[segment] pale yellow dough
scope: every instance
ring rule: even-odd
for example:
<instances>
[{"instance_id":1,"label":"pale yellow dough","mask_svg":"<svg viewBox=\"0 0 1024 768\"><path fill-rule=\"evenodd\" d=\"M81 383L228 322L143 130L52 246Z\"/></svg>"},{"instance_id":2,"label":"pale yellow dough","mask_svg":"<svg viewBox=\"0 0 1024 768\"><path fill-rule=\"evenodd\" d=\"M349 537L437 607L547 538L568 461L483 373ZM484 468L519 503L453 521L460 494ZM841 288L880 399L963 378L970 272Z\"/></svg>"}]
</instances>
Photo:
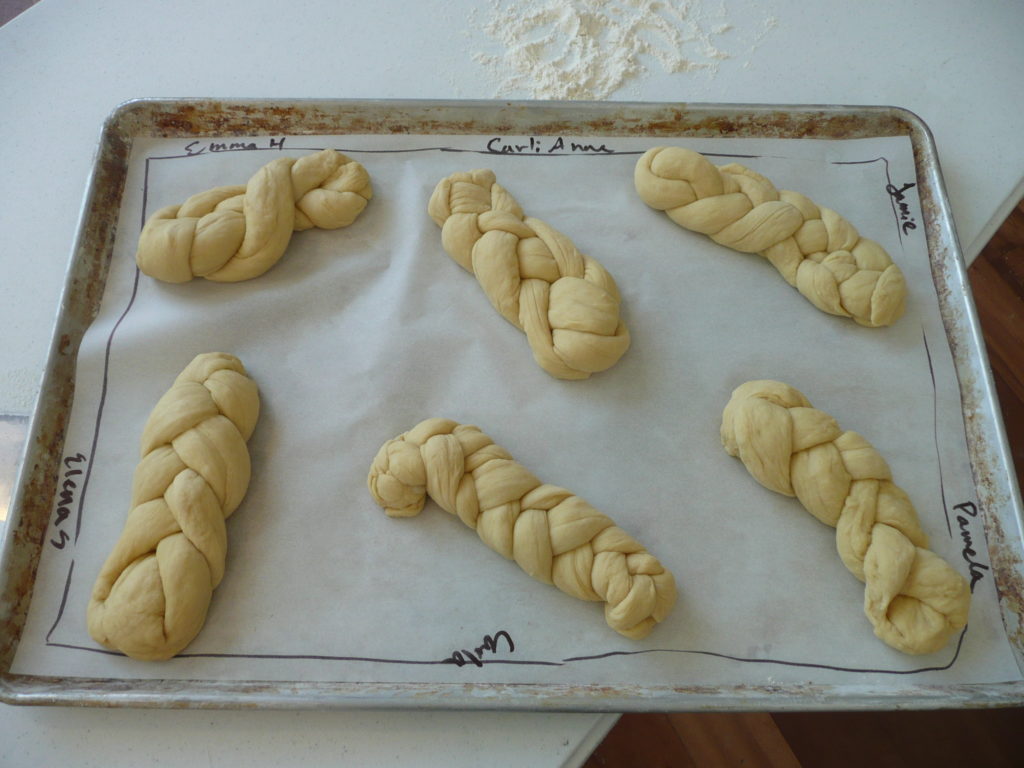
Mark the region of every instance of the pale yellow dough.
<instances>
[{"instance_id":1,"label":"pale yellow dough","mask_svg":"<svg viewBox=\"0 0 1024 768\"><path fill-rule=\"evenodd\" d=\"M866 440L857 433L842 430L831 416L817 409L797 390L776 380L749 381L736 389L723 413L721 439L727 453L739 457L756 480L769 489L798 499L818 520L836 528L837 551L849 571L866 584L864 610L878 637L897 650L912 654L930 653L943 648L951 634L966 626L971 594L966 580L944 560L930 550L916 512L906 493L893 483L888 464Z\"/></svg>"},{"instance_id":2,"label":"pale yellow dough","mask_svg":"<svg viewBox=\"0 0 1024 768\"><path fill-rule=\"evenodd\" d=\"M769 260L789 283L817 307L830 314L852 317L857 323L871 327L892 325L904 312L907 287L902 273L879 243L861 237L852 224L832 210L819 206L798 192L777 190L768 179L741 165L732 164L716 167L700 153L677 147L657 147L646 152L635 165L634 180L637 193L650 207L665 211L677 225L708 235L716 242L742 252L757 253Z\"/></svg>"},{"instance_id":3,"label":"pale yellow dough","mask_svg":"<svg viewBox=\"0 0 1024 768\"><path fill-rule=\"evenodd\" d=\"M246 444L260 414L258 389L237 358L220 352L197 355L155 406L143 430L140 461L133 478L131 508L122 533L96 579L87 613L88 630L96 642L140 660L163 660L176 655L191 642L203 626L212 594L224 575L227 541L225 519L239 506L250 480L250 462Z\"/></svg>"},{"instance_id":4,"label":"pale yellow dough","mask_svg":"<svg viewBox=\"0 0 1024 768\"><path fill-rule=\"evenodd\" d=\"M367 482L375 501L392 517L411 517L421 512L427 495L475 531L488 547L516 563L531 576L581 600L604 601L607 624L624 636L636 639L644 637L669 614L677 598L674 577L653 556L608 518L572 492L542 483L476 427L436 418L425 420L406 433L384 444L374 460Z\"/></svg>"},{"instance_id":5,"label":"pale yellow dough","mask_svg":"<svg viewBox=\"0 0 1024 768\"><path fill-rule=\"evenodd\" d=\"M584 379L615 364L629 347L630 336L620 316L620 296L612 276L595 260L580 253L570 239L538 219L526 217L516 201L500 186L489 169L455 173L438 183L428 203L428 213L441 229L444 249L461 266L475 275L494 308L510 323L525 332L536 362L552 376L562 379Z\"/></svg>"},{"instance_id":6,"label":"pale yellow dough","mask_svg":"<svg viewBox=\"0 0 1024 768\"><path fill-rule=\"evenodd\" d=\"M155 212L146 223L140 236L136 259L141 272L160 280L178 284L198 277L225 282L243 281L263 274L283 256L293 232L311 228L334 229L350 225L364 209L373 192L365 167L333 149L329 149L299 158L279 157L259 169L244 186L223 186L194 195L179 206L167 206Z\"/></svg>"}]
</instances>

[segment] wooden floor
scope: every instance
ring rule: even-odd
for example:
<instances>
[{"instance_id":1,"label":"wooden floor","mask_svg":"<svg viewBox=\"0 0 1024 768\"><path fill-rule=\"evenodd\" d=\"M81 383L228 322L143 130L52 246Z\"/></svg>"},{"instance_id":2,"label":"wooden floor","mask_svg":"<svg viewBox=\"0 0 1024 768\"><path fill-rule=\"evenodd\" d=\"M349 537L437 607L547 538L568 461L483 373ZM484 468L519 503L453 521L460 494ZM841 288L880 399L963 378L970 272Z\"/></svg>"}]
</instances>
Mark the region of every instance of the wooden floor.
<instances>
[{"instance_id":1,"label":"wooden floor","mask_svg":"<svg viewBox=\"0 0 1024 768\"><path fill-rule=\"evenodd\" d=\"M625 714L587 761L584 768L715 768L737 766L748 768L861 768L945 767L1014 768L1024 767L1024 708L1018 709L924 712L692 714ZM1007 220L969 270L1019 482L1024 488L1024 202Z\"/></svg>"}]
</instances>

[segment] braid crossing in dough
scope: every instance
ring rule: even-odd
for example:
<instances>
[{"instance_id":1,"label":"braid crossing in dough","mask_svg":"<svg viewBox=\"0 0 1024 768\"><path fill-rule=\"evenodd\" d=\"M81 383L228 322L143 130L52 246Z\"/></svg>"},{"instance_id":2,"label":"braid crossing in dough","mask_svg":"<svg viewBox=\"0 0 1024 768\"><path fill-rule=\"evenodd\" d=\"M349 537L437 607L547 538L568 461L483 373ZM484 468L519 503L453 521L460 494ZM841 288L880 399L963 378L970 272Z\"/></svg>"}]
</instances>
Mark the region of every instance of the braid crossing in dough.
<instances>
[{"instance_id":1,"label":"braid crossing in dough","mask_svg":"<svg viewBox=\"0 0 1024 768\"><path fill-rule=\"evenodd\" d=\"M198 276L214 281L233 282L255 278L270 269L284 254L293 232L312 228L335 229L350 225L361 213L372 196L372 185L363 165L334 150L328 149L298 159L283 156L261 167L244 186L222 186L192 196L182 204L161 208L148 219L140 236L136 258L139 268L147 275L166 282L181 283Z\"/></svg>"},{"instance_id":2,"label":"braid crossing in dough","mask_svg":"<svg viewBox=\"0 0 1024 768\"><path fill-rule=\"evenodd\" d=\"M615 364L626 351L631 339L620 314L620 296L613 277L595 260L580 253L570 239L538 219L526 217L516 201L500 186L491 170L454 173L437 184L428 204L429 215L442 230L442 242L447 253L461 266L475 275L495 309L510 323L525 332L536 362L552 376L562 379L584 379Z\"/></svg>"},{"instance_id":3,"label":"braid crossing in dough","mask_svg":"<svg viewBox=\"0 0 1024 768\"><path fill-rule=\"evenodd\" d=\"M810 514L836 529L837 550L846 567L865 584L864 610L878 637L896 649L913 655L939 651L951 635L966 625L971 594L965 578L931 550L908 495L894 483L887 463L861 435L841 429L831 416L813 407L800 391L778 381L749 381L735 390L723 413L721 436L727 454L738 456L755 479L770 490L797 497Z\"/></svg>"},{"instance_id":4,"label":"braid crossing in dough","mask_svg":"<svg viewBox=\"0 0 1024 768\"><path fill-rule=\"evenodd\" d=\"M150 414L142 434L141 459L133 478L131 507L122 533L95 581L87 613L87 626L92 637L101 644L141 660L169 659L187 646L203 627L213 591L224 576L227 541L225 520L241 503L250 480L250 462L246 444L260 414L258 389L238 359L228 354L208 353L197 356L178 377Z\"/></svg>"},{"instance_id":5,"label":"braid crossing in dough","mask_svg":"<svg viewBox=\"0 0 1024 768\"><path fill-rule=\"evenodd\" d=\"M607 624L623 635L635 639L644 637L669 614L677 598L674 577L652 555L608 518L571 492L541 482L476 427L436 418L423 421L410 431L384 444L374 459L367 483L375 500L392 517L411 517L421 512L427 495L475 531L488 547L516 563L531 576L581 600L604 601Z\"/></svg>"},{"instance_id":6,"label":"braid crossing in dough","mask_svg":"<svg viewBox=\"0 0 1024 768\"><path fill-rule=\"evenodd\" d=\"M906 284L902 273L879 243L861 237L851 223L832 210L819 206L800 193L777 190L769 180L740 164L715 166L699 153L679 147L657 147L646 152L636 163L634 178L637 193L650 207L665 211L677 225L708 235L716 242L742 252L758 253L770 261L784 278L819 309L830 314L852 317L857 323L871 327L891 325L905 312Z\"/></svg>"}]
</instances>

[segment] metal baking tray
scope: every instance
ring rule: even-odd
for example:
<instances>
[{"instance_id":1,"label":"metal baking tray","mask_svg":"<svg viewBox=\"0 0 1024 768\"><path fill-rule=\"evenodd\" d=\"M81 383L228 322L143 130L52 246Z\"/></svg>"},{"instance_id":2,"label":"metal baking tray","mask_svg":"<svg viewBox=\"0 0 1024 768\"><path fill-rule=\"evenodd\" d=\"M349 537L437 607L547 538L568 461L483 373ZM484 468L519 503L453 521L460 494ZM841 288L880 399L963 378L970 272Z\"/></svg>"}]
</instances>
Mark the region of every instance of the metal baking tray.
<instances>
[{"instance_id":1,"label":"metal baking tray","mask_svg":"<svg viewBox=\"0 0 1024 768\"><path fill-rule=\"evenodd\" d=\"M373 134L584 135L672 137L853 138L908 136L913 147L932 273L959 379L967 440L978 499L984 507L990 558L1004 622L1018 664L1024 670L1024 542L1021 503L982 338L932 138L927 126L914 114L895 107L598 102L139 99L120 105L104 123L88 185L39 397L31 422L0 555L0 701L16 704L223 708L471 708L591 711L664 710L807 710L929 708L1005 706L1024 702L1024 682L943 686L906 683L885 687L873 685L735 685L722 687L607 685L495 684L417 684L184 680L126 680L17 675L9 672L25 623L45 533L58 488L59 463L75 387L75 363L82 336L97 313L108 270L132 143L136 137L195 137Z\"/></svg>"}]
</instances>

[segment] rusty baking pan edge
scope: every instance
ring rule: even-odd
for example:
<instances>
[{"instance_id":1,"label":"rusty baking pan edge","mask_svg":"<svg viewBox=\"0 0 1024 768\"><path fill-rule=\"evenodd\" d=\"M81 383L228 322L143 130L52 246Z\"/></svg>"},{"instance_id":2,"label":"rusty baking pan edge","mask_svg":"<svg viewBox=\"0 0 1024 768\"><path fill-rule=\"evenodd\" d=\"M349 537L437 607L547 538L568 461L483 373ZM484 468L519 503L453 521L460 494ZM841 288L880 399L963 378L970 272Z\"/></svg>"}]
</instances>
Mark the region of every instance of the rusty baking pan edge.
<instances>
[{"instance_id":1,"label":"rusty baking pan edge","mask_svg":"<svg viewBox=\"0 0 1024 768\"><path fill-rule=\"evenodd\" d=\"M81 339L99 309L116 231L117 215L103 215L119 208L127 167L130 144L116 127L116 111L103 125L79 216L76 238L67 270L40 388L29 425L0 548L0 670L4 671L0 679L5 685L25 620L43 542L56 493L60 458L73 397L76 362Z\"/></svg>"},{"instance_id":2,"label":"rusty baking pan edge","mask_svg":"<svg viewBox=\"0 0 1024 768\"><path fill-rule=\"evenodd\" d=\"M931 264L947 334L957 368L972 468L990 542L990 555L1005 624L1019 664L1024 669L1024 539L1020 497L981 334L931 134L922 120L905 109L881 106L705 104L682 103L351 100L136 99L117 106L103 126L87 188L38 400L33 415L0 555L0 700L13 704L195 708L411 708L582 711L679 711L923 709L1008 706L1024 702L1024 681L993 684L885 687L873 685L673 686L502 684L406 684L248 681L91 679L14 675L9 672L26 617L35 574L55 495L64 431L73 396L75 364L81 337L97 312L111 254L132 140L136 136L188 137L281 134L407 133L586 134L708 137L849 138L908 135L913 143Z\"/></svg>"},{"instance_id":3,"label":"rusty baking pan edge","mask_svg":"<svg viewBox=\"0 0 1024 768\"><path fill-rule=\"evenodd\" d=\"M916 686L881 694L876 686L859 685L825 686L666 686L506 684L438 684L239 682L188 680L147 681L36 677L4 686L4 700L9 704L151 708L328 710L333 709L413 709L580 712L669 711L682 712L805 711L850 711L966 709L1012 706L1021 700L1024 683L938 686Z\"/></svg>"}]
</instances>

